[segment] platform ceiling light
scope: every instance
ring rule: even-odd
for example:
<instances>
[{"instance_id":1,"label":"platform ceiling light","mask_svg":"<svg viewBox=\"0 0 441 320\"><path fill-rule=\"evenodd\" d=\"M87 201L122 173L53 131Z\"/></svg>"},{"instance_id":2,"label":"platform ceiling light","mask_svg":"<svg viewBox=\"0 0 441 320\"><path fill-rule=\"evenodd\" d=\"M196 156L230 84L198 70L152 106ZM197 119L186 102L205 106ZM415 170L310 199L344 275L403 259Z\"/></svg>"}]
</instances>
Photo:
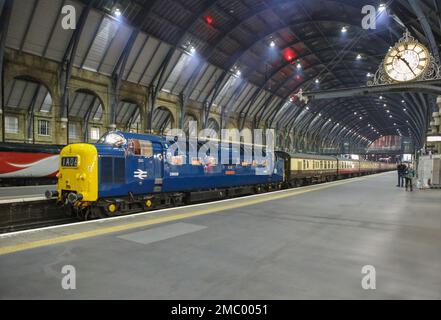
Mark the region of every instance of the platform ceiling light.
<instances>
[{"instance_id":1,"label":"platform ceiling light","mask_svg":"<svg viewBox=\"0 0 441 320\"><path fill-rule=\"evenodd\" d=\"M364 118L361 116L358 118L361 120Z\"/></svg>"},{"instance_id":2,"label":"platform ceiling light","mask_svg":"<svg viewBox=\"0 0 441 320\"><path fill-rule=\"evenodd\" d=\"M405 108L403 108L403 111L406 112L408 110Z\"/></svg>"},{"instance_id":3,"label":"platform ceiling light","mask_svg":"<svg viewBox=\"0 0 441 320\"><path fill-rule=\"evenodd\" d=\"M371 78L369 77L373 77L373 76L369 71L366 75L366 77Z\"/></svg>"},{"instance_id":4,"label":"platform ceiling light","mask_svg":"<svg viewBox=\"0 0 441 320\"><path fill-rule=\"evenodd\" d=\"M390 115L389 118L392 118L392 115Z\"/></svg>"},{"instance_id":5,"label":"platform ceiling light","mask_svg":"<svg viewBox=\"0 0 441 320\"><path fill-rule=\"evenodd\" d=\"M319 113L318 115L320 118L321 114L321 113Z\"/></svg>"},{"instance_id":6,"label":"platform ceiling light","mask_svg":"<svg viewBox=\"0 0 441 320\"><path fill-rule=\"evenodd\" d=\"M319 84L320 82L319 78L318 80L317 78L315 81L316 84Z\"/></svg>"},{"instance_id":7,"label":"platform ceiling light","mask_svg":"<svg viewBox=\"0 0 441 320\"><path fill-rule=\"evenodd\" d=\"M241 72L238 68L235 73L238 77L239 76L241 75Z\"/></svg>"},{"instance_id":8,"label":"platform ceiling light","mask_svg":"<svg viewBox=\"0 0 441 320\"><path fill-rule=\"evenodd\" d=\"M400 101L403 103L405 103L405 100Z\"/></svg>"},{"instance_id":9,"label":"platform ceiling light","mask_svg":"<svg viewBox=\"0 0 441 320\"><path fill-rule=\"evenodd\" d=\"M190 46L189 50L191 54L194 54L196 51L195 47L191 46Z\"/></svg>"},{"instance_id":10,"label":"platform ceiling light","mask_svg":"<svg viewBox=\"0 0 441 320\"><path fill-rule=\"evenodd\" d=\"M300 62L298 62L296 67L297 69L301 69L302 67Z\"/></svg>"},{"instance_id":11,"label":"platform ceiling light","mask_svg":"<svg viewBox=\"0 0 441 320\"><path fill-rule=\"evenodd\" d=\"M379 99L382 100L383 98L383 96L379 96Z\"/></svg>"},{"instance_id":12,"label":"platform ceiling light","mask_svg":"<svg viewBox=\"0 0 441 320\"><path fill-rule=\"evenodd\" d=\"M354 112L354 115L357 115L357 112Z\"/></svg>"},{"instance_id":13,"label":"platform ceiling light","mask_svg":"<svg viewBox=\"0 0 441 320\"><path fill-rule=\"evenodd\" d=\"M385 107L387 107L387 104L382 105Z\"/></svg>"},{"instance_id":14,"label":"platform ceiling light","mask_svg":"<svg viewBox=\"0 0 441 320\"><path fill-rule=\"evenodd\" d=\"M307 105L306 110L309 110L309 107Z\"/></svg>"},{"instance_id":15,"label":"platform ceiling light","mask_svg":"<svg viewBox=\"0 0 441 320\"><path fill-rule=\"evenodd\" d=\"M382 3L381 2L378 8L378 11L381 12L383 12L386 8L386 4Z\"/></svg>"},{"instance_id":16,"label":"platform ceiling light","mask_svg":"<svg viewBox=\"0 0 441 320\"><path fill-rule=\"evenodd\" d=\"M359 53L356 57L356 60L361 60L362 59L362 55L360 54Z\"/></svg>"},{"instance_id":17,"label":"platform ceiling light","mask_svg":"<svg viewBox=\"0 0 441 320\"><path fill-rule=\"evenodd\" d=\"M275 47L275 45L276 45L274 40L271 40L270 45L270 47Z\"/></svg>"},{"instance_id":18,"label":"platform ceiling light","mask_svg":"<svg viewBox=\"0 0 441 320\"><path fill-rule=\"evenodd\" d=\"M394 123L394 127L395 126L398 124Z\"/></svg>"},{"instance_id":19,"label":"platform ceiling light","mask_svg":"<svg viewBox=\"0 0 441 320\"><path fill-rule=\"evenodd\" d=\"M119 17L120 17L122 13L121 12L119 8L115 8L113 11L114 16Z\"/></svg>"},{"instance_id":20,"label":"platform ceiling light","mask_svg":"<svg viewBox=\"0 0 441 320\"><path fill-rule=\"evenodd\" d=\"M387 113L390 113L390 110L386 110Z\"/></svg>"},{"instance_id":21,"label":"platform ceiling light","mask_svg":"<svg viewBox=\"0 0 441 320\"><path fill-rule=\"evenodd\" d=\"M347 26L343 26L341 29L342 34L343 33L347 33L348 29Z\"/></svg>"}]
</instances>

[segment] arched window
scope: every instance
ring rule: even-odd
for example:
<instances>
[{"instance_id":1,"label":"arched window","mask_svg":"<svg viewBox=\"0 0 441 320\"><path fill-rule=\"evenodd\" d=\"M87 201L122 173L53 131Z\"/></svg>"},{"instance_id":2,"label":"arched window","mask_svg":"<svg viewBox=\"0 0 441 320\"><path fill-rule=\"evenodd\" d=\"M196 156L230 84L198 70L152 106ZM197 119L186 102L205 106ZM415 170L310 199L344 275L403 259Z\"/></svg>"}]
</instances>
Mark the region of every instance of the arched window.
<instances>
[{"instance_id":1,"label":"arched window","mask_svg":"<svg viewBox=\"0 0 441 320\"><path fill-rule=\"evenodd\" d=\"M99 139L104 132L101 132L102 122L104 115L104 110L102 102L98 95L92 91L85 89L79 89L74 92L74 94L68 108L69 120L69 127L68 129L69 139L79 139L83 138L86 142L90 140L94 141ZM80 133L82 129L82 136Z\"/></svg>"},{"instance_id":2,"label":"arched window","mask_svg":"<svg viewBox=\"0 0 441 320\"><path fill-rule=\"evenodd\" d=\"M123 100L118 103L117 112L117 117L116 121L118 125L124 129L124 130L138 133L141 129L141 124L140 109L138 105L134 102L126 100Z\"/></svg>"},{"instance_id":3,"label":"arched window","mask_svg":"<svg viewBox=\"0 0 441 320\"><path fill-rule=\"evenodd\" d=\"M161 135L164 135L167 131L168 129L172 129L174 125L174 118L170 110L165 107L161 106L155 109L153 113L153 117L152 121L153 129L156 132Z\"/></svg>"},{"instance_id":4,"label":"arched window","mask_svg":"<svg viewBox=\"0 0 441 320\"><path fill-rule=\"evenodd\" d=\"M5 89L5 133L15 140L20 139L29 142L35 142L42 139L44 141L53 135L52 120L53 102L52 97L47 87L40 81L28 76L16 76L12 82L6 84Z\"/></svg>"}]
</instances>

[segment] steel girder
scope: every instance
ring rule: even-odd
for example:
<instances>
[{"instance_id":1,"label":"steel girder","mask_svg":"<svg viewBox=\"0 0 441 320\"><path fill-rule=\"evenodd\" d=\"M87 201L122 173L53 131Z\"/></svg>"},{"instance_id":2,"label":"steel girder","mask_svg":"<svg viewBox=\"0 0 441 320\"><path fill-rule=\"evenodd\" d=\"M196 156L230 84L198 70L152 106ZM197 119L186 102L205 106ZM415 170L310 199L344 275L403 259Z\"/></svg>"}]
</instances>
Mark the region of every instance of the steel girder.
<instances>
[{"instance_id":1,"label":"steel girder","mask_svg":"<svg viewBox=\"0 0 441 320\"><path fill-rule=\"evenodd\" d=\"M316 55L314 54L314 50L310 49L306 44L304 41L303 43L311 55L315 55L320 64L323 65L330 75L331 73L332 75L332 70L330 70L327 66L327 64L323 63L320 58ZM261 42L262 41L267 37L265 36L260 38L255 42L255 43L248 47L248 49L244 50L244 52L248 51L251 48L257 43ZM284 20L280 18L283 26L285 27L281 29L291 28L293 24L286 24ZM320 22L332 22L337 23L337 21L328 20L324 20ZM302 38L297 35L291 30L290 30L295 36L298 40ZM236 60L236 61L240 59L244 53ZM350 70L346 70L350 73L351 74ZM353 76L353 80L356 80ZM269 33L271 34L275 33L274 31L273 33ZM332 60L331 61L335 60L335 58ZM360 28L359 26L356 27Z\"/></svg>"},{"instance_id":2,"label":"steel girder","mask_svg":"<svg viewBox=\"0 0 441 320\"><path fill-rule=\"evenodd\" d=\"M2 141L5 142L5 123L4 119L5 115L5 94L4 71L4 56L7 36L9 27L9 23L12 10L13 2L12 0L5 0L1 3L0 28L0 94L1 112L2 110L1 116L2 126L1 124L2 130Z\"/></svg>"},{"instance_id":3,"label":"steel girder","mask_svg":"<svg viewBox=\"0 0 441 320\"><path fill-rule=\"evenodd\" d=\"M60 92L60 116L63 121L64 118L67 124L67 128L66 143L69 144L69 135L68 131L69 115L69 83L71 78L73 65L77 50L79 41L85 25L88 16L95 0L91 0L88 5L84 8L82 12L76 28L74 31L64 54L63 59L60 65L60 74L59 78Z\"/></svg>"},{"instance_id":4,"label":"steel girder","mask_svg":"<svg viewBox=\"0 0 441 320\"><path fill-rule=\"evenodd\" d=\"M134 44L139 33L139 29L134 29L121 54L114 68L111 76L110 105L110 122L113 127L116 127L116 109L118 105L119 101L119 95L122 82L122 79L128 58L129 57Z\"/></svg>"},{"instance_id":5,"label":"steel girder","mask_svg":"<svg viewBox=\"0 0 441 320\"><path fill-rule=\"evenodd\" d=\"M213 0L205 3L203 7L194 15L194 19L190 26L183 30L178 37L179 39L175 45L170 48L165 58L162 63L163 70L161 73L161 77L163 76L163 71L167 68L171 58L177 50L180 50L180 47L185 39L191 28L202 15L211 7L215 4L217 0ZM180 106L179 119L178 123L180 128L183 126L185 113L188 100L188 96L181 92L180 97ZM154 94L150 98L154 99L150 104L149 113L151 117L154 107L156 100L157 94L162 88L166 81L168 77L168 75L163 82L159 81L154 87ZM150 119L149 128L151 131L151 119Z\"/></svg>"},{"instance_id":6,"label":"steel girder","mask_svg":"<svg viewBox=\"0 0 441 320\"><path fill-rule=\"evenodd\" d=\"M85 142L88 142L89 140L89 132L88 127L89 129L89 123L91 115L93 110L93 107L95 104L98 96L94 95L92 100L88 107L85 115L85 120L83 124L83 135Z\"/></svg>"},{"instance_id":7,"label":"steel girder","mask_svg":"<svg viewBox=\"0 0 441 320\"><path fill-rule=\"evenodd\" d=\"M32 143L35 143L34 119L35 109L35 105L36 101L41 85L42 84L40 84L36 86L34 93L32 97L31 102L28 108L27 115L27 139L30 140L32 139Z\"/></svg>"},{"instance_id":8,"label":"steel girder","mask_svg":"<svg viewBox=\"0 0 441 320\"><path fill-rule=\"evenodd\" d=\"M419 81L411 83L403 83L384 85L378 85L362 87L352 88L334 89L322 91L317 91L303 92L303 96L312 100L317 99L326 99L346 97L351 97L392 93L409 93L407 92L425 93L437 95L441 95L441 80L429 80L427 81Z\"/></svg>"},{"instance_id":9,"label":"steel girder","mask_svg":"<svg viewBox=\"0 0 441 320\"><path fill-rule=\"evenodd\" d=\"M403 112L398 112L397 108L402 108L402 105L394 102L393 104L388 103L391 106L390 110L395 122L400 123L404 126L406 126L406 120L403 116ZM340 123L340 125L344 126L348 119L353 117L352 112L344 115L343 117L334 118L333 122L336 126L336 123ZM342 104L340 105L347 107L347 105L351 103L350 101L337 101L329 104L322 108L320 112L325 112L327 108L332 108L336 105ZM359 128L359 133L365 135L365 129L368 133L372 133L371 132L366 125ZM375 111L378 109L370 107L370 108L364 109L365 112ZM316 112L315 116L311 115L311 117L319 118ZM375 127L384 127L383 123L382 125L375 125ZM306 118L304 121L308 122L310 120ZM354 117L358 123L357 117ZM372 120L368 122L373 122ZM366 122L368 121L363 121Z\"/></svg>"},{"instance_id":10,"label":"steel girder","mask_svg":"<svg viewBox=\"0 0 441 320\"><path fill-rule=\"evenodd\" d=\"M234 55L228 64L227 70L232 67L249 51L257 44L261 42L266 40L266 38L281 31L285 29L289 29L293 27L298 27L299 25L308 23L310 21L301 21L298 23L284 24L280 29L272 30L267 34L259 37L250 45L243 50L241 52L237 57ZM309 54L297 57L299 59L304 58L310 56L317 56L317 52L310 50ZM277 72L278 70L272 72L272 76L270 76L266 82L260 86L260 90L263 90L267 82L271 80L271 79ZM308 39L303 39L297 36L296 38L300 40L293 43L305 43ZM320 20L317 22L331 22L338 23L338 21L332 20ZM323 37L320 37L315 36L309 39L310 40ZM353 23L352 25L359 28L359 27ZM245 117L249 114L247 110ZM243 110L240 110L239 113L243 112ZM286 63L283 67L290 63ZM386 40L382 39L383 43ZM244 105L250 105L249 103ZM351 24L349 21L348 24Z\"/></svg>"},{"instance_id":11,"label":"steel girder","mask_svg":"<svg viewBox=\"0 0 441 320\"><path fill-rule=\"evenodd\" d=\"M437 43L431 29L430 24L428 21L426 16L420 6L419 1L413 0L408 0L408 2L412 8L416 15L419 22L420 22L421 26L423 29L426 38L429 43L431 51L433 55L437 62L441 61L440 60L439 52Z\"/></svg>"}]
</instances>

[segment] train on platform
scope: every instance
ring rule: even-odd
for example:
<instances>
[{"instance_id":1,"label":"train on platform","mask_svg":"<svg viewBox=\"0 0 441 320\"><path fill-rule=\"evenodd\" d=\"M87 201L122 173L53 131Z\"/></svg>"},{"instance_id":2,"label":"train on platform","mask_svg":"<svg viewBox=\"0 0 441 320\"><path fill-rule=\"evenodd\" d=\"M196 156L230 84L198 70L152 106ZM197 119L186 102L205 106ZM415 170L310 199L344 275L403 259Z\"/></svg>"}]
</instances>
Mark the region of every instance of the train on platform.
<instances>
[{"instance_id":1,"label":"train on platform","mask_svg":"<svg viewBox=\"0 0 441 320\"><path fill-rule=\"evenodd\" d=\"M59 166L59 154L64 146L60 145L34 144L22 143L0 143L0 186L20 186L29 185L56 184L57 180L56 176Z\"/></svg>"},{"instance_id":2,"label":"train on platform","mask_svg":"<svg viewBox=\"0 0 441 320\"><path fill-rule=\"evenodd\" d=\"M46 191L46 198L57 198L59 203L70 213L82 219L88 219L112 216L211 200L216 200L323 182L381 172L395 169L395 164L353 160L335 157L265 150L261 145L261 157L256 157L256 145L252 145L217 142L215 150L207 149L194 155L189 148L180 153L173 147L176 140L170 141L161 136L128 133L117 131L109 131L95 144L76 143L68 145L61 150L57 189ZM229 155L229 161L218 161L224 153ZM199 150L205 144L198 141ZM245 156L252 153L252 160ZM267 159L272 159L270 166Z\"/></svg>"}]
</instances>

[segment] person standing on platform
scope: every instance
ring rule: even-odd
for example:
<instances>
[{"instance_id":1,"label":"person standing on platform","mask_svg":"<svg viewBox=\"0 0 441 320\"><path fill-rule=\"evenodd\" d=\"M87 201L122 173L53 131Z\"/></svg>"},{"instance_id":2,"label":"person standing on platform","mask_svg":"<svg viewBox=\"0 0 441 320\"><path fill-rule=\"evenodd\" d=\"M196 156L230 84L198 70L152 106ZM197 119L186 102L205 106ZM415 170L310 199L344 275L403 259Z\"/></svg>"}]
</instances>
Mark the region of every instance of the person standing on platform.
<instances>
[{"instance_id":1,"label":"person standing on platform","mask_svg":"<svg viewBox=\"0 0 441 320\"><path fill-rule=\"evenodd\" d=\"M406 165L401 162L400 162L397 167L398 178L398 182L397 187L404 187L404 175L407 168Z\"/></svg>"},{"instance_id":2,"label":"person standing on platform","mask_svg":"<svg viewBox=\"0 0 441 320\"><path fill-rule=\"evenodd\" d=\"M415 171L410 163L409 165L406 169L404 176L405 176L405 190L408 191L413 191L413 180L415 176ZM409 189L411 190L408 190Z\"/></svg>"}]
</instances>

